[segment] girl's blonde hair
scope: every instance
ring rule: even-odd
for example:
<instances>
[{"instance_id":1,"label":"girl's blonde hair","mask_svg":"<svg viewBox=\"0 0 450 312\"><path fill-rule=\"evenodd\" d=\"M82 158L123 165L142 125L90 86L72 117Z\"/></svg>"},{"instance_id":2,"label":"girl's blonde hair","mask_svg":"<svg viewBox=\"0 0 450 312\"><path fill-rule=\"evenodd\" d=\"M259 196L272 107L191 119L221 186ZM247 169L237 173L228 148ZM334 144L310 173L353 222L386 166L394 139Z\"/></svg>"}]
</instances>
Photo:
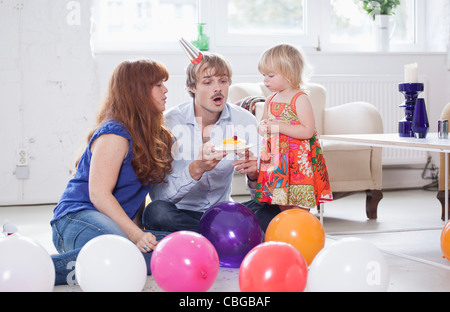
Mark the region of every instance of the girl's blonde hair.
<instances>
[{"instance_id":1,"label":"girl's blonde hair","mask_svg":"<svg viewBox=\"0 0 450 312\"><path fill-rule=\"evenodd\" d=\"M259 60L258 69L262 74L266 74L273 72L281 75L288 80L292 88L299 89L304 82L303 76L305 69L307 66L303 55L296 47L286 44L279 44L265 51Z\"/></svg>"}]
</instances>

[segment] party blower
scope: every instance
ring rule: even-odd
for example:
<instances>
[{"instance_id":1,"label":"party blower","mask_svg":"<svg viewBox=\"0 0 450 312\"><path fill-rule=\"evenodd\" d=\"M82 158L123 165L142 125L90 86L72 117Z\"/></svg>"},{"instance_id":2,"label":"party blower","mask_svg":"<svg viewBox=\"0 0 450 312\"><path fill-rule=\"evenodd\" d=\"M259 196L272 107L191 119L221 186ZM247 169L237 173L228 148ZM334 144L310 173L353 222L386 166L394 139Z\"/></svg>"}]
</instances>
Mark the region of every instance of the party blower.
<instances>
[{"instance_id":1,"label":"party blower","mask_svg":"<svg viewBox=\"0 0 450 312\"><path fill-rule=\"evenodd\" d=\"M203 54L194 46L189 42L183 38L182 37L179 41L179 42L188 56L192 64L198 65L201 61L203 57Z\"/></svg>"}]
</instances>

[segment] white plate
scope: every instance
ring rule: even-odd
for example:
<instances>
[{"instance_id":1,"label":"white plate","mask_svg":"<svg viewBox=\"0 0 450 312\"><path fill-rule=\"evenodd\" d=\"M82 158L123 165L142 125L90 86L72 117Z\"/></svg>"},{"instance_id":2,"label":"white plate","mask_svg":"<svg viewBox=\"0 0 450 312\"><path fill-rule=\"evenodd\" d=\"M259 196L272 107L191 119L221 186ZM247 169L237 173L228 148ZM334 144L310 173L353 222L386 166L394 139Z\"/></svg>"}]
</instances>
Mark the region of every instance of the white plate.
<instances>
[{"instance_id":1,"label":"white plate","mask_svg":"<svg viewBox=\"0 0 450 312\"><path fill-rule=\"evenodd\" d=\"M216 146L215 149L216 152L224 152L222 151L229 153L238 152L242 152L248 149L249 149L254 146L253 144L249 144L247 145L239 148L231 147L226 148L224 145L220 146Z\"/></svg>"}]
</instances>

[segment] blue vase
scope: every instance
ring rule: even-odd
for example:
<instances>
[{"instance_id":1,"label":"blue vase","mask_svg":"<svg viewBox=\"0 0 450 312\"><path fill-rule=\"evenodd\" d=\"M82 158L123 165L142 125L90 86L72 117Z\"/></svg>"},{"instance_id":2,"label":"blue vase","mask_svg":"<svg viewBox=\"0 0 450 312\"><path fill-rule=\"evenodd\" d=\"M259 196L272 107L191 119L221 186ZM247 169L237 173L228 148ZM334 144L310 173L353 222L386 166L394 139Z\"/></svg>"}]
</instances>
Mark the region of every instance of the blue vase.
<instances>
[{"instance_id":1,"label":"blue vase","mask_svg":"<svg viewBox=\"0 0 450 312\"><path fill-rule=\"evenodd\" d=\"M418 98L415 107L413 119L412 124L412 129L416 138L426 138L429 128L429 124L426 110L425 101L423 98Z\"/></svg>"}]
</instances>

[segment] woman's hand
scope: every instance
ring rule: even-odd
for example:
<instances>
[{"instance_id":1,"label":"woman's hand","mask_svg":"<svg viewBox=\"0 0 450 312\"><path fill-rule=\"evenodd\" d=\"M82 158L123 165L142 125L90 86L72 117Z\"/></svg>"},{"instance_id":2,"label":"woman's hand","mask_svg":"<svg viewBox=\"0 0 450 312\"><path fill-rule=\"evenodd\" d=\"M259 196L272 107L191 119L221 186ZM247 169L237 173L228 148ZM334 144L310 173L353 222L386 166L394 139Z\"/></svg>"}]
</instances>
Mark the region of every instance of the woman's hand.
<instances>
[{"instance_id":1,"label":"woman's hand","mask_svg":"<svg viewBox=\"0 0 450 312\"><path fill-rule=\"evenodd\" d=\"M147 253L153 251L157 244L158 243L155 236L151 233L149 232L145 232L141 231L133 241L139 249L142 252Z\"/></svg>"}]
</instances>

